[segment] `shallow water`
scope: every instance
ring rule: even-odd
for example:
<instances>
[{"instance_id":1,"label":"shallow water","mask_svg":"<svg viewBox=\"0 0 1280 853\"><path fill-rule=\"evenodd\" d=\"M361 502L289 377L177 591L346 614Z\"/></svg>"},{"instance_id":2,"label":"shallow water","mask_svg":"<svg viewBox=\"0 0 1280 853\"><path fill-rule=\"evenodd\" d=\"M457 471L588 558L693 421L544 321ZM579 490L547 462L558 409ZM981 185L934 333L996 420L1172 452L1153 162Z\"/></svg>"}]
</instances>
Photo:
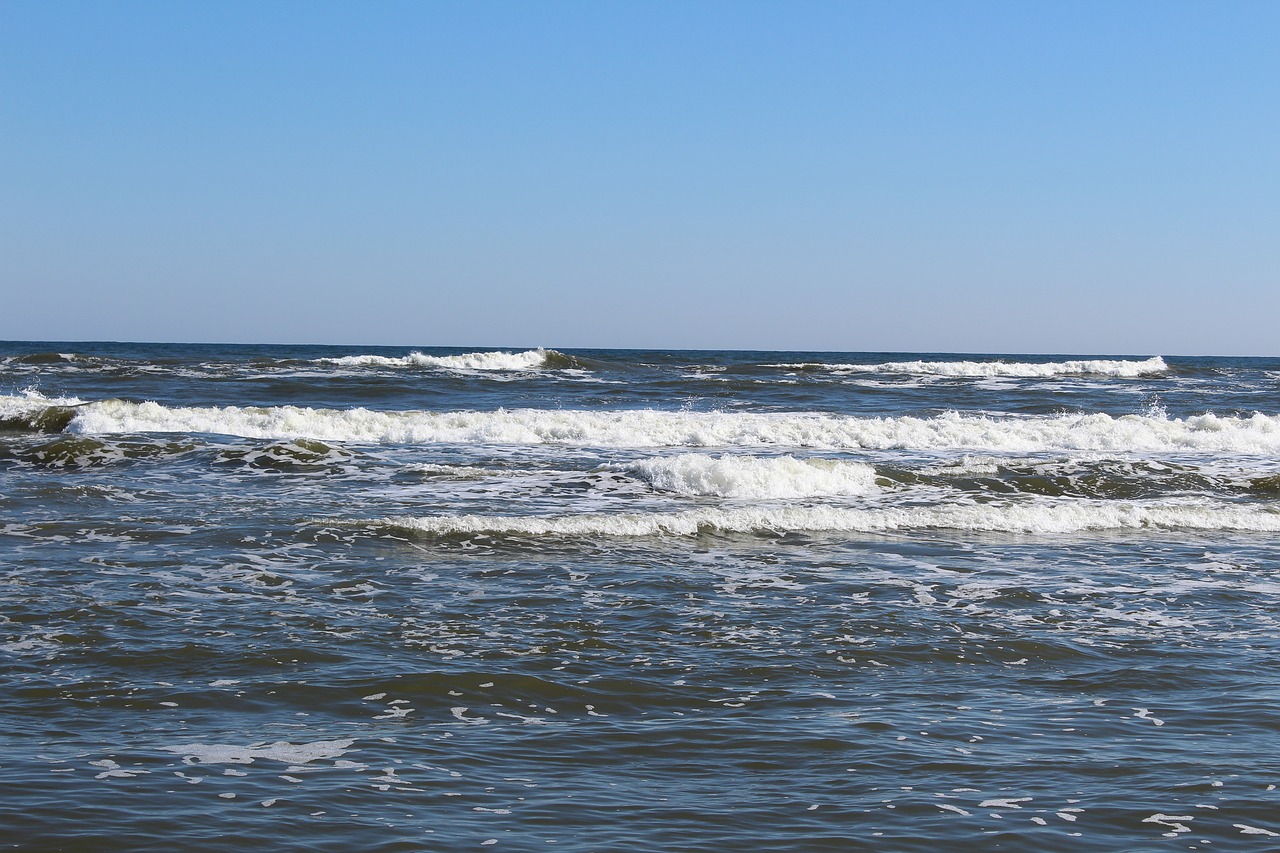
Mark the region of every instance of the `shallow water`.
<instances>
[{"instance_id":1,"label":"shallow water","mask_svg":"<svg viewBox=\"0 0 1280 853\"><path fill-rule=\"evenodd\" d=\"M221 850L256 844L282 850L1183 850L1270 850L1280 846L1278 730L1280 418L1280 361L1259 359L519 350L16 343L0 345L0 838L20 850Z\"/></svg>"}]
</instances>

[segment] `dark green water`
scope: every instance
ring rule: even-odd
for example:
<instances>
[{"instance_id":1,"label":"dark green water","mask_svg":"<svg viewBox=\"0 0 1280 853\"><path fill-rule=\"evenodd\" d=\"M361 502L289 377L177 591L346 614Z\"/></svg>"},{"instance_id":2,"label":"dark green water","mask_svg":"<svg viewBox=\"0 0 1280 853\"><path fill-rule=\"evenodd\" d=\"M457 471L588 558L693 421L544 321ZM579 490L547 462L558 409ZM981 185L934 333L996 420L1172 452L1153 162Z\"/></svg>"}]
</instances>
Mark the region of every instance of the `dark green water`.
<instances>
[{"instance_id":1,"label":"dark green water","mask_svg":"<svg viewBox=\"0 0 1280 853\"><path fill-rule=\"evenodd\" d=\"M485 353L430 349L9 343L0 350L0 842L17 850L815 850L1274 850L1280 847L1280 511L1280 361L1256 359L603 351Z\"/></svg>"}]
</instances>

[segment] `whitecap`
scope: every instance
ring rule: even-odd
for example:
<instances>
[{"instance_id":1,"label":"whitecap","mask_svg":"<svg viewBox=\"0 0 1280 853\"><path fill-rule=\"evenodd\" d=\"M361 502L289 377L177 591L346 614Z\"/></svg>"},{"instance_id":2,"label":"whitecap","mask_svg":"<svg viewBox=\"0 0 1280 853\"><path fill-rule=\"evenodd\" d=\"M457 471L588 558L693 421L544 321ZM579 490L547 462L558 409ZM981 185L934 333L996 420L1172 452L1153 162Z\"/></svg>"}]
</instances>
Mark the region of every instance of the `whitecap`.
<instances>
[{"instance_id":1,"label":"whitecap","mask_svg":"<svg viewBox=\"0 0 1280 853\"><path fill-rule=\"evenodd\" d=\"M522 371L543 369L554 352L539 348L521 352L487 351L445 356L434 356L414 351L403 357L391 357L376 355L357 355L314 359L312 363L320 363L351 367L424 368L469 371Z\"/></svg>"},{"instance_id":2,"label":"whitecap","mask_svg":"<svg viewBox=\"0 0 1280 853\"><path fill-rule=\"evenodd\" d=\"M932 417L862 417L812 413L703 412L650 410L612 411L537 409L441 412L313 409L301 407L169 407L158 404L108 400L80 406L66 430L83 434L160 433L209 433L261 439L295 439L382 444L494 444L593 447L790 447L829 450L898 450L1033 453L1057 451L1225 453L1272 454L1280 451L1280 415L1220 416L1210 413L1180 419L1146 415L1073 414L1027 417L948 413Z\"/></svg>"},{"instance_id":3,"label":"whitecap","mask_svg":"<svg viewBox=\"0 0 1280 853\"><path fill-rule=\"evenodd\" d=\"M28 388L15 395L0 395L0 417L6 417L24 415L54 406L76 406L85 403L81 399L74 397L46 397L34 388Z\"/></svg>"},{"instance_id":4,"label":"whitecap","mask_svg":"<svg viewBox=\"0 0 1280 853\"><path fill-rule=\"evenodd\" d=\"M768 366L787 369L822 370L838 373L874 373L905 374L963 378L991 378L995 377L1032 378L1088 375L1121 378L1132 378L1165 373L1169 368L1161 356L1156 356L1143 360L1071 360L1059 362L953 361L912 361L871 364L829 363L782 363Z\"/></svg>"},{"instance_id":5,"label":"whitecap","mask_svg":"<svg viewBox=\"0 0 1280 853\"><path fill-rule=\"evenodd\" d=\"M777 457L731 456L716 457L704 454L682 454L642 460L626 466L626 470L642 478L656 489L688 495L711 495L724 497L776 499L828 495L851 495L867 493L876 490L875 467L861 462L821 459L798 459L789 455Z\"/></svg>"}]
</instances>

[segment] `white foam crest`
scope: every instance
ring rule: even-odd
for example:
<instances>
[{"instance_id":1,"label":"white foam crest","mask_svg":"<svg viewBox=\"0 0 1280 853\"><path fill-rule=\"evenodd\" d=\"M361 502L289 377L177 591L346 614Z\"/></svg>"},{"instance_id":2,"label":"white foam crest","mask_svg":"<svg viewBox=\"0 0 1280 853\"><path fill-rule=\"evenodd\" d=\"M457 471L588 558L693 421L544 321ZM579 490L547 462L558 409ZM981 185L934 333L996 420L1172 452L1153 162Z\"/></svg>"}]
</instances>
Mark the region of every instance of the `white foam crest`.
<instances>
[{"instance_id":1,"label":"white foam crest","mask_svg":"<svg viewBox=\"0 0 1280 853\"><path fill-rule=\"evenodd\" d=\"M1280 533L1280 513L1270 509L1229 505L1080 501L1068 503L1022 503L949 505L867 509L827 506L792 506L744 508L703 508L671 513L584 514L549 516L506 516L474 515L383 518L376 523L433 536L465 534L636 537L666 535L687 536L705 532L748 533L814 532L881 533L935 529L1034 535L1136 530L1176 530Z\"/></svg>"},{"instance_id":2,"label":"white foam crest","mask_svg":"<svg viewBox=\"0 0 1280 853\"><path fill-rule=\"evenodd\" d=\"M1003 417L950 413L930 418L904 417L871 418L812 413L699 412L647 410L605 411L533 409L439 412L311 409L298 407L185 408L112 400L80 406L68 430L88 434L155 432L170 433L209 433L272 439L310 438L325 441L396 444L465 443L599 447L797 447L837 450L871 449L956 450L998 452L1093 451L1118 452L1227 452L1257 454L1280 452L1280 416L1219 417L1211 413L1180 419L1146 415L1111 416L1106 414Z\"/></svg>"},{"instance_id":3,"label":"white foam crest","mask_svg":"<svg viewBox=\"0 0 1280 853\"><path fill-rule=\"evenodd\" d=\"M1060 376L1083 375L1129 378L1165 373L1169 368L1161 356L1157 356L1144 360L1072 360L1060 362L1030 363L995 361L918 361L860 364L790 363L770 366L791 369L822 369L838 373L880 373L926 375L963 378L992 378L996 377L1037 378Z\"/></svg>"},{"instance_id":4,"label":"white foam crest","mask_svg":"<svg viewBox=\"0 0 1280 853\"><path fill-rule=\"evenodd\" d=\"M74 406L81 405L83 401L74 397L47 397L34 389L26 389L15 395L0 395L0 417L10 417L29 414L53 406Z\"/></svg>"},{"instance_id":5,"label":"white foam crest","mask_svg":"<svg viewBox=\"0 0 1280 853\"><path fill-rule=\"evenodd\" d=\"M789 455L779 457L717 456L703 454L681 454L642 460L626 466L627 470L641 477L657 489L688 495L711 495L724 497L777 499L815 496L864 494L876 490L875 469L866 463L821 459L798 459Z\"/></svg>"},{"instance_id":6,"label":"white foam crest","mask_svg":"<svg viewBox=\"0 0 1280 853\"><path fill-rule=\"evenodd\" d=\"M411 367L474 371L516 371L541 369L546 363L549 351L539 348L521 352L496 351L490 352L477 352L446 356L434 356L415 351L403 357L390 357L375 355L360 355L314 359L312 363L321 363L352 367Z\"/></svg>"}]
</instances>

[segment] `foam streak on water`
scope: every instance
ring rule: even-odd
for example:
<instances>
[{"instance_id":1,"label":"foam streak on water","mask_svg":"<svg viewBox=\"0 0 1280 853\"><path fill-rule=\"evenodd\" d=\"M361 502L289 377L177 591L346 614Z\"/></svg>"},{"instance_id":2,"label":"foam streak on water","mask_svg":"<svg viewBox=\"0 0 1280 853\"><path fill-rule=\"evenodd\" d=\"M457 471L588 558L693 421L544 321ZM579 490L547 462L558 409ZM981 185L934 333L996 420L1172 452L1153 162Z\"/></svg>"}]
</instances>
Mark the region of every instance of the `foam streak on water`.
<instances>
[{"instance_id":1,"label":"foam streak on water","mask_svg":"<svg viewBox=\"0 0 1280 853\"><path fill-rule=\"evenodd\" d=\"M1270 508L1203 505L1078 502L1070 504L995 503L961 506L952 505L893 509L854 509L824 506L688 510L684 512L554 516L490 516L396 517L379 520L380 524L435 535L468 534L515 534L581 537L689 536L702 532L751 533L826 532L872 533L938 529L1008 533L1053 534L1117 530L1186 530L1280 532L1280 512Z\"/></svg>"},{"instance_id":2,"label":"foam streak on water","mask_svg":"<svg viewBox=\"0 0 1280 853\"><path fill-rule=\"evenodd\" d=\"M1280 675L1280 409L1280 360L1093 355L695 352L401 347L273 347L43 342L0 346L0 838L14 850L219 850L264 843L280 851L519 850L1271 850L1280 831Z\"/></svg>"}]
</instances>

